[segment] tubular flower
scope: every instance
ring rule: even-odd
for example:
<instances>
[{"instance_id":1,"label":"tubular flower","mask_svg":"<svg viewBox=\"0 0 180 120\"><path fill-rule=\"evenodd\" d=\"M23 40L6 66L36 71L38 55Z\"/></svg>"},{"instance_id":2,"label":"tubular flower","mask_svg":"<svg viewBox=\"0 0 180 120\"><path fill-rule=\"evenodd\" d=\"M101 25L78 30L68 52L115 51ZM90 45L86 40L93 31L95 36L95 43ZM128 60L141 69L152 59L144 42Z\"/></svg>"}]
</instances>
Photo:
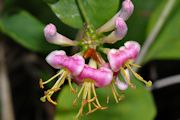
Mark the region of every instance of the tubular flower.
<instances>
[{"instance_id":1,"label":"tubular flower","mask_svg":"<svg viewBox=\"0 0 180 120\"><path fill-rule=\"evenodd\" d=\"M96 94L95 87L100 87L98 88L104 87L110 84L112 80L113 76L113 72L109 69L105 67L102 67L98 69L97 70L94 65L94 69L93 66L91 62L89 65L85 65L83 70L75 80L76 83L80 85L82 85L77 97L74 102L74 105L76 102L82 94L82 98L81 107L76 117L77 118L83 113L83 109L86 104L88 104L88 108L89 110L87 114L91 113L99 109L101 110L106 109L106 107L102 107L100 104ZM93 97L90 96L93 95ZM92 59L91 60L92 62Z\"/></svg>"},{"instance_id":2,"label":"tubular flower","mask_svg":"<svg viewBox=\"0 0 180 120\"><path fill-rule=\"evenodd\" d=\"M108 108L102 106L97 98L96 89L110 87L114 98L117 103L121 101L122 97L119 91L125 91L128 87L135 88L135 85L132 84L129 73L131 72L136 78L145 83L148 87L152 85L151 81L146 81L131 68L134 67L140 67L133 63L138 56L140 50L140 46L137 42L133 41L128 41L122 46L118 49L114 49L104 48L102 44L107 43L112 44L118 41L123 39L127 33L128 29L127 25L125 21L130 17L134 10L134 6L131 0L125 0L122 2L122 6L121 10L102 26L95 30L92 25L86 24L84 27L82 34L77 37L78 41L72 40L64 36L57 32L56 26L50 23L44 29L44 33L46 40L50 43L59 45L64 46L69 46L78 47L80 51L76 54L72 56L67 56L65 52L61 50L57 50L50 53L46 58L47 63L54 68L59 70L59 72L48 80L46 81L40 80L40 87L44 89L44 85L48 83L57 78L57 80L51 89L45 90L44 96L40 98L44 102L47 100L53 104L58 104L50 98L57 90L60 90L66 79L67 79L72 92L77 92L72 86L72 82L78 85L78 93L76 98L72 104L76 105L78 99L82 98L81 103L80 109L76 116L76 119L83 114L84 107L88 106L88 110L87 114L91 113L97 110L102 110ZM107 96L107 104L109 100L109 96ZM106 32L110 33L108 36ZM84 63L88 61L90 63Z\"/></svg>"},{"instance_id":3,"label":"tubular flower","mask_svg":"<svg viewBox=\"0 0 180 120\"><path fill-rule=\"evenodd\" d=\"M122 74L126 79L126 80L131 87L133 87L135 86L131 83L129 78L125 70L125 68L127 68L129 72L130 70L136 78L145 83L147 87L149 87L153 84L152 83L151 81L146 81L138 74L131 68L134 67L140 67L132 62L136 59L136 58L138 54L140 49L140 45L137 42L133 41L128 41L130 42L126 42L124 46L117 50L115 49L111 49L108 54L108 58L111 68L114 72L118 72L118 71L122 72Z\"/></svg>"},{"instance_id":4,"label":"tubular flower","mask_svg":"<svg viewBox=\"0 0 180 120\"><path fill-rule=\"evenodd\" d=\"M44 97L41 98L41 99L44 103L46 100L46 99L50 102L54 104L58 104L52 100L51 97L53 94L55 92L60 89L61 85L64 84L65 79L67 79L70 87L73 93L76 90L72 87L71 80L71 73L74 76L76 76L80 74L84 67L84 60L81 56L77 55L72 56L68 57L64 51L60 50L61 51L54 51L49 54L46 58L46 60L50 65L56 69L62 69L59 72L48 80L44 82L41 80L40 79L40 84L41 88L45 88L44 87L43 85L48 83L52 81L53 80L58 77L57 81L55 83L52 88L46 91Z\"/></svg>"}]
</instances>

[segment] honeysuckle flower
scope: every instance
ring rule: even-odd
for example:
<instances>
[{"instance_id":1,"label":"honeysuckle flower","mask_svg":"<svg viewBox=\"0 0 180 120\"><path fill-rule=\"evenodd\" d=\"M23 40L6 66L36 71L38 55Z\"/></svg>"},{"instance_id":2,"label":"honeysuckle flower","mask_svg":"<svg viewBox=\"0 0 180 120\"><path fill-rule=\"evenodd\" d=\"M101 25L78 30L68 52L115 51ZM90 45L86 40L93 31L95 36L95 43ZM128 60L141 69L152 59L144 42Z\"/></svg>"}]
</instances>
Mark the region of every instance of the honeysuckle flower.
<instances>
[{"instance_id":1,"label":"honeysuckle flower","mask_svg":"<svg viewBox=\"0 0 180 120\"><path fill-rule=\"evenodd\" d=\"M112 17L113 18L108 21L102 26L96 30L98 34L99 33L108 32L114 29L115 27L115 23L117 22L115 22L117 18L118 17L122 18L125 22L132 14L134 10L134 6L131 0L124 0L122 3L122 7L118 13Z\"/></svg>"},{"instance_id":2,"label":"honeysuckle flower","mask_svg":"<svg viewBox=\"0 0 180 120\"><path fill-rule=\"evenodd\" d=\"M88 110L89 110L87 114L91 113L99 109L106 109L106 107L102 107L100 104L96 94L95 87L104 87L110 84L113 78L113 72L109 69L105 67L101 67L98 69L96 68L97 66L94 60L92 59L91 58L89 65L85 65L81 73L75 78L75 82L80 85L82 85L82 86L79 92L77 97L74 102L74 105L76 102L82 94L82 100L81 107L76 117L77 118L83 113L83 109L86 104L88 104ZM91 98L91 93L94 96L92 97Z\"/></svg>"},{"instance_id":3,"label":"honeysuckle flower","mask_svg":"<svg viewBox=\"0 0 180 120\"><path fill-rule=\"evenodd\" d=\"M140 49L140 45L137 42L133 41L128 41L130 42L126 42L124 46L117 50L115 49L111 49L108 54L108 59L112 70L115 72L121 71L123 75L126 79L129 85L131 85L131 87L135 87L134 86L130 81L130 79L129 79L127 74L126 73L125 68L126 68L133 73L134 76L139 80L145 83L147 87L149 87L153 84L152 83L151 81L146 81L138 74L131 68L134 67L140 67L132 62L134 61L132 60L135 60L138 54Z\"/></svg>"},{"instance_id":4,"label":"honeysuckle flower","mask_svg":"<svg viewBox=\"0 0 180 120\"><path fill-rule=\"evenodd\" d=\"M74 88L72 87L71 80L71 75L76 76L78 76L81 72L83 70L84 66L85 63L83 57L79 55L70 56L70 57L66 55L67 54L63 51L61 50L59 51L54 51L49 54L46 58L47 63L56 69L62 69L59 72L48 80L44 82L41 80L40 79L40 84L41 88L45 88L44 87L43 85L48 83L52 81L53 80L58 77L58 79L51 89L47 90L45 93L44 97L41 98L41 99L44 103L46 100L46 99L50 102L54 104L56 104L56 102L51 99L51 97L53 94L55 92L60 89L61 85L64 84L65 79L67 78L68 80L69 85L72 91L75 92Z\"/></svg>"},{"instance_id":5,"label":"honeysuckle flower","mask_svg":"<svg viewBox=\"0 0 180 120\"><path fill-rule=\"evenodd\" d=\"M44 29L44 34L47 41L51 43L63 46L76 46L77 44L77 42L75 41L73 41L66 37L58 33L55 25L51 23L47 25L46 25Z\"/></svg>"},{"instance_id":6,"label":"honeysuckle flower","mask_svg":"<svg viewBox=\"0 0 180 120\"><path fill-rule=\"evenodd\" d=\"M120 17L117 17L115 23L115 25L116 29L110 33L107 37L103 38L103 43L109 43L113 44L114 43L118 41L116 40L120 40L123 39L126 34L128 29L126 24L124 20Z\"/></svg>"}]
</instances>

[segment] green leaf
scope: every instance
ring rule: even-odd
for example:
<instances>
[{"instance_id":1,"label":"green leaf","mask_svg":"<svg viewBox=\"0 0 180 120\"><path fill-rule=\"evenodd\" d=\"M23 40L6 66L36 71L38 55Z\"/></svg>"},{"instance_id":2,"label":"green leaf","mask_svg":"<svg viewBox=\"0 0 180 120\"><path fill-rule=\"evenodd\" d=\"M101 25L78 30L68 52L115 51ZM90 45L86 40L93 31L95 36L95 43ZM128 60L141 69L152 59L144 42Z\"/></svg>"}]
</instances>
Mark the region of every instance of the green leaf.
<instances>
[{"instance_id":1,"label":"green leaf","mask_svg":"<svg viewBox=\"0 0 180 120\"><path fill-rule=\"evenodd\" d=\"M115 14L118 10L120 4L120 0L105 0L107 1L101 0L76 0L79 2L77 2L84 18L86 21L93 25L94 25L95 28L99 27L107 21L113 16L115 15Z\"/></svg>"},{"instance_id":2,"label":"green leaf","mask_svg":"<svg viewBox=\"0 0 180 120\"><path fill-rule=\"evenodd\" d=\"M52 45L46 42L44 36L43 31L44 25L31 15L28 13L24 11L23 11L18 12L18 13L6 16L3 16L0 20L0 31L1 31L9 36L14 40L26 48L27 48L33 51L39 52L46 53L52 50L57 48L57 46Z\"/></svg>"},{"instance_id":3,"label":"green leaf","mask_svg":"<svg viewBox=\"0 0 180 120\"><path fill-rule=\"evenodd\" d=\"M153 120L155 116L156 112L155 106L150 92L144 88L142 84L138 82L136 85L137 85L137 89L133 90L132 89L128 89L125 93L125 98L119 103L115 103L115 102L111 95L110 104L106 104L106 97L108 92L111 94L111 91L108 91L110 89L96 89L99 100L102 104L103 106L107 106L109 108L106 110L100 110L93 113L89 115L85 115L85 116L81 118L84 120L100 120L98 119L107 120ZM58 98L58 104L56 112L55 120L68 120L73 119L76 114L77 114L79 106L73 107L72 108L72 103L75 98L75 94L74 96L70 91L68 86L65 86L61 92Z\"/></svg>"},{"instance_id":4,"label":"green leaf","mask_svg":"<svg viewBox=\"0 0 180 120\"><path fill-rule=\"evenodd\" d=\"M57 16L59 18L66 24L75 28L81 28L83 25L83 17L89 23L95 26L96 27L98 27L110 19L117 11L119 7L119 0L106 0L106 2L103 1L105 0L78 0L76 3L76 0L60 0L57 2L49 4L52 9Z\"/></svg>"},{"instance_id":5,"label":"green leaf","mask_svg":"<svg viewBox=\"0 0 180 120\"><path fill-rule=\"evenodd\" d=\"M81 28L83 26L83 22L78 8L75 0L60 0L56 2L51 4L49 3L50 6L53 11L59 19L66 24L75 28Z\"/></svg>"},{"instance_id":6,"label":"green leaf","mask_svg":"<svg viewBox=\"0 0 180 120\"><path fill-rule=\"evenodd\" d=\"M160 33L153 44L151 48L145 57L145 60L146 62L153 59L180 59L180 55L178 51L180 51L180 33L179 35L180 27L180 9L178 8L173 11L173 15L171 15L169 19L167 21ZM150 24L152 24L151 21ZM155 19L154 17L153 19Z\"/></svg>"}]
</instances>

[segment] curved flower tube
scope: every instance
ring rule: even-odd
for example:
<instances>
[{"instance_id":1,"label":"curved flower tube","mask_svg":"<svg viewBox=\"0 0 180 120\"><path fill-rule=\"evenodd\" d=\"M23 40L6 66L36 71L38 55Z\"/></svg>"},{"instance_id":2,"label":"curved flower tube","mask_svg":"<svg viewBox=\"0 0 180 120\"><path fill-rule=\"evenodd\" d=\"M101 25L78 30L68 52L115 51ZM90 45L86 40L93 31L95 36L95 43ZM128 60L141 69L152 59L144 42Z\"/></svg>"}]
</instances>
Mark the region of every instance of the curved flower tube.
<instances>
[{"instance_id":1,"label":"curved flower tube","mask_svg":"<svg viewBox=\"0 0 180 120\"><path fill-rule=\"evenodd\" d=\"M118 41L119 40L123 39L126 34L128 29L126 24L124 20L122 18L118 17L117 18L115 22L115 25L116 29L110 33L107 37L103 38L103 43L111 43L112 44Z\"/></svg>"}]
</instances>

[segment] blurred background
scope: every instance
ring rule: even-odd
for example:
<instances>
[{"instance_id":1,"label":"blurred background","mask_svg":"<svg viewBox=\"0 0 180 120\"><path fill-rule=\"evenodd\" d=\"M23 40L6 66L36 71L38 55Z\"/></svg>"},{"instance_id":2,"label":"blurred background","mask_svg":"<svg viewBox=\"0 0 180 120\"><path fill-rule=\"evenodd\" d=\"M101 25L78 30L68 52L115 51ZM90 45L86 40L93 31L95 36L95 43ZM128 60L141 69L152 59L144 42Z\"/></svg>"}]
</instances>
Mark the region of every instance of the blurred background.
<instances>
[{"instance_id":1,"label":"blurred background","mask_svg":"<svg viewBox=\"0 0 180 120\"><path fill-rule=\"evenodd\" d=\"M78 18L73 19L69 16L75 14L76 10L72 9L77 4L76 0L0 0L0 113L1 120L70 120L75 113L75 110L70 108L71 104L67 99L71 99L66 93L66 90L56 94L54 98L61 104L56 107L47 102L43 103L38 99L43 95L43 91L39 87L39 78L47 79L57 72L47 64L45 60L46 55L53 50L58 49L64 49L68 54L72 54L74 49L70 47L65 48L47 43L43 35L43 29L46 24L51 23L55 24L58 28L58 32L72 39L75 39L78 29L82 27L82 21L77 22ZM128 90L126 99L118 105L114 103L110 104L112 110L103 112L98 112L93 115L86 116L81 119L90 120L95 120L99 119L110 120L174 120L180 120L180 60L180 9L179 7L180 3L178 0L174 0L175 2L157 36L156 37L154 42L143 59L141 68L138 72L147 80L153 80L153 87L149 89L144 88L140 83L136 83L141 87L136 91ZM160 18L161 13L165 10L167 3L171 0L135 0L133 1L135 8L134 13L127 22L129 30L127 36L121 41L113 45L107 45L105 46L118 48L121 45L128 40L137 40L142 46L148 36L152 31L157 22ZM103 24L115 14L121 7L121 1L117 0L108 0L105 2L102 0L82 0L83 2L88 14L91 7L97 11L88 16L98 16L93 22L97 27ZM107 7L102 10L102 7L110 5L111 10ZM93 3L88 6L86 3ZM60 97L66 100L59 100ZM106 10L110 10L106 14Z\"/></svg>"}]
</instances>

